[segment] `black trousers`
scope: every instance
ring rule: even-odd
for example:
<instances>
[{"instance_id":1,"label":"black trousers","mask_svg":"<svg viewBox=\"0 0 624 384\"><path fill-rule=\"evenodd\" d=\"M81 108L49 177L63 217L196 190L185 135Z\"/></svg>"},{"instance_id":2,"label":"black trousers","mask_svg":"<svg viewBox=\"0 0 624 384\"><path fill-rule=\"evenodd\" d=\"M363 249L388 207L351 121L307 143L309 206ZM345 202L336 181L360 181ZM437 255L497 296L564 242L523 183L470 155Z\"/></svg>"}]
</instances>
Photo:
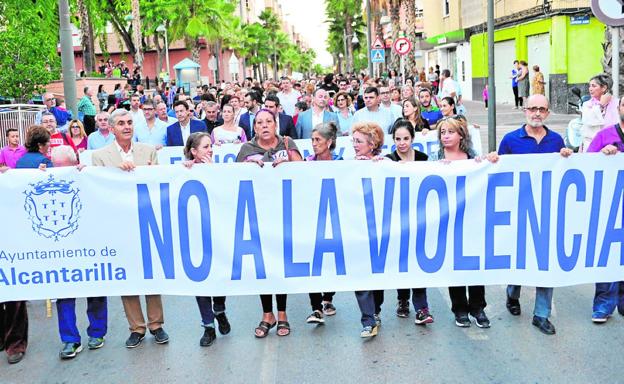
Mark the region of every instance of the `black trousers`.
<instances>
[{"instance_id":1,"label":"black trousers","mask_svg":"<svg viewBox=\"0 0 624 384\"><path fill-rule=\"evenodd\" d=\"M26 351L28 340L28 319L26 301L14 301L8 302L0 303L0 333L2 343L8 355L12 355L18 353Z\"/></svg>"},{"instance_id":2,"label":"black trousers","mask_svg":"<svg viewBox=\"0 0 624 384\"><path fill-rule=\"evenodd\" d=\"M523 105L523 100L520 96L519 98L519 93L518 86L513 87L512 85L513 94L514 92L515 106L518 107L522 107Z\"/></svg>"},{"instance_id":3,"label":"black trousers","mask_svg":"<svg viewBox=\"0 0 624 384\"><path fill-rule=\"evenodd\" d=\"M263 313L273 312L272 299L272 295L260 295L262 305ZM287 294L275 294L277 305L277 309L280 313L286 311L287 298Z\"/></svg>"},{"instance_id":4,"label":"black trousers","mask_svg":"<svg viewBox=\"0 0 624 384\"><path fill-rule=\"evenodd\" d=\"M384 300L384 290L374 290L373 293L374 300L375 306L375 314L379 314L381 311L381 305L383 304Z\"/></svg>"},{"instance_id":5,"label":"black trousers","mask_svg":"<svg viewBox=\"0 0 624 384\"><path fill-rule=\"evenodd\" d=\"M309 297L311 306L313 311L319 310L320 312L323 309L322 302L326 301L327 302L332 302L335 292L326 292L324 293L309 293Z\"/></svg>"},{"instance_id":6,"label":"black trousers","mask_svg":"<svg viewBox=\"0 0 624 384\"><path fill-rule=\"evenodd\" d=\"M485 286L457 286L455 287L449 287L449 293L452 304L452 310L454 314L465 313L475 313L485 308L487 304L485 300ZM466 295L466 289L468 292L468 298Z\"/></svg>"}]
</instances>

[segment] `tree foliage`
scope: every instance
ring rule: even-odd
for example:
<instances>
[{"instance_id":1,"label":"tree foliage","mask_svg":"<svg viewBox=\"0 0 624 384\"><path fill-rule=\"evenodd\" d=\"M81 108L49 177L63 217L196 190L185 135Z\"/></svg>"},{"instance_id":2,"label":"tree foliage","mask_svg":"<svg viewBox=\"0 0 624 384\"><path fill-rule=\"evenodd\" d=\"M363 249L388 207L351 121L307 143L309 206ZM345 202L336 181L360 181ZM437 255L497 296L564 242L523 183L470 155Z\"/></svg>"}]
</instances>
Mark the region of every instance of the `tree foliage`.
<instances>
[{"instance_id":1,"label":"tree foliage","mask_svg":"<svg viewBox=\"0 0 624 384\"><path fill-rule=\"evenodd\" d=\"M366 25L364 21L362 10L362 0L325 0L326 15L329 32L327 40L328 52L333 55L335 60L341 54L348 58L351 70L358 71L367 66L367 60L363 63L361 57L362 51L366 52L366 36L365 32ZM352 43L353 35L357 36L359 42L354 44Z\"/></svg>"},{"instance_id":2,"label":"tree foliage","mask_svg":"<svg viewBox=\"0 0 624 384\"><path fill-rule=\"evenodd\" d=\"M60 58L57 52L58 36L58 9L55 0L22 1L12 0L5 0L0 3L0 94L18 99L28 99L34 92L42 92L45 85L58 78L60 73Z\"/></svg>"}]
</instances>

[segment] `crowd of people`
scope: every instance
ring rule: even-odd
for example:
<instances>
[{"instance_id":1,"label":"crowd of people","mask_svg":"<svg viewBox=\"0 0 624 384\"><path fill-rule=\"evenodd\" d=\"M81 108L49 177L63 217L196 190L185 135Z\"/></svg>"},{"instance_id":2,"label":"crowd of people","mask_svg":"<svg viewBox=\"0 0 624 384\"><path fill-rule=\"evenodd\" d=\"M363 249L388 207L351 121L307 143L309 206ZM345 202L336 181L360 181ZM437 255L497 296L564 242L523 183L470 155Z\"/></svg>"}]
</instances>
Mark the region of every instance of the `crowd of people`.
<instances>
[{"instance_id":1,"label":"crowd of people","mask_svg":"<svg viewBox=\"0 0 624 384\"><path fill-rule=\"evenodd\" d=\"M558 153L566 157L572 155L560 135L547 128L545 122L550 112L548 99L539 93L524 99L524 121L518 129L505 135L497 152L478 157L471 141L471 123L458 109L462 104L460 88L445 68L440 75L402 81L394 73L394 78L377 79L329 74L323 78L294 81L286 77L262 83L247 78L244 82L198 87L192 97L172 83L147 97L140 88L128 97L128 103L109 102L97 112L89 106L83 114L93 116L93 132L88 132L86 119L72 119L45 97L46 107L37 124L29 128L23 147L16 129L6 130L8 144L0 153L0 169L3 173L12 168L46 168L79 164L80 154L86 149L94 150L91 165L114 167L130 172L138 166L158 165L157 151L166 146L184 146L185 168L213 164L213 146L228 143L241 144L236 161L254 163L261 167L268 163L275 167L290 161L442 161L446 164L457 160L494 162L508 154ZM624 150L624 97L618 102L614 116L611 105L617 101L603 97L611 88L608 79L601 75L590 80L590 93L604 124L585 149L610 155ZM138 295L121 298L131 332L125 344L127 348L138 347L149 330L157 343L168 343L169 336L164 329L164 311L160 295L147 295L147 322ZM6 351L10 363L20 362L26 350L28 322L25 301L4 303L0 309L0 342ZM486 312L486 290L484 286L449 287L455 325L468 328L473 321L480 328L491 327ZM215 325L223 336L231 329L226 313L226 297L196 297L204 332L200 339L200 346L211 346L216 338ZM254 332L256 338L266 338L275 326L277 336L287 336L292 332L287 313L287 294L277 294L274 312L272 295L261 295L262 317ZM73 359L83 348L79 331L76 327L75 299L56 300L60 338L63 344L60 354L61 359ZM435 320L427 299L427 289L414 282L414 288L397 290L396 316L409 318L411 300L417 325L431 324ZM592 318L593 322L606 322L616 309L624 316L624 284L620 282L597 283ZM361 314L361 338L376 336L380 330L384 290L354 292ZM107 330L107 301L105 297L87 298L89 323L87 348L102 348ZM555 327L549 320L554 288L537 287L532 324L545 334L555 334ZM332 292L309 293L311 311L306 323L323 324L326 316L336 315ZM429 155L413 149L414 137L433 131L438 134L439 150ZM334 152L339 136L351 136L355 155L353 159L343 159ZM520 316L520 286L509 285L506 305L511 315ZM313 154L304 158L293 139L311 140ZM393 138L396 150L384 157L380 153L387 133ZM92 90L84 89L84 104L94 96Z\"/></svg>"}]
</instances>

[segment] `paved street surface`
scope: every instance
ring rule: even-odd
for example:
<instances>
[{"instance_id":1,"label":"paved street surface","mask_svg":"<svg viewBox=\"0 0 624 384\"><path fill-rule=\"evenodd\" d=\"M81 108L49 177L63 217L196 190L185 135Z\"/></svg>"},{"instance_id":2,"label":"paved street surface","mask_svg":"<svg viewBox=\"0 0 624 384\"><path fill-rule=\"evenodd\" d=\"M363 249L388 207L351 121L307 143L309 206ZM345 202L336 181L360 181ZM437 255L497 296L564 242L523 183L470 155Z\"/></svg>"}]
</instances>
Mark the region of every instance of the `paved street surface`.
<instances>
[{"instance_id":1,"label":"paved street surface","mask_svg":"<svg viewBox=\"0 0 624 384\"><path fill-rule=\"evenodd\" d=\"M425 327L413 325L413 309L409 320L395 317L396 292L388 289L382 312L382 329L376 339L364 340L359 337L359 314L353 292L338 293L334 299L339 312L320 327L306 324L305 319L310 311L307 295L290 295L287 304L293 333L287 337L277 337L274 329L266 339L255 339L252 333L261 316L260 298L253 296L227 298L227 307L233 331L223 338L219 335L214 345L205 349L198 345L202 330L197 306L194 297L164 297L166 328L171 338L169 345L156 345L149 335L140 347L129 351L124 346L128 326L118 297L109 299L109 331L104 348L93 351L85 350L73 360L59 361L58 354L61 344L58 338L56 316L46 318L45 301L30 302L30 343L27 354L20 364L9 366L4 359L0 360L0 383L320 383L579 383L622 383L621 373L624 317L617 314L605 325L593 325L590 320L593 284L555 289L552 321L557 328L557 336L545 336L530 324L534 295L534 288L524 288L521 300L523 314L514 318L506 311L504 286L493 286L486 289L487 311L493 328L481 330L474 325L466 330L454 326L447 289L428 289L429 303L436 322ZM77 307L80 328L86 343L85 299L79 299Z\"/></svg>"}]
</instances>

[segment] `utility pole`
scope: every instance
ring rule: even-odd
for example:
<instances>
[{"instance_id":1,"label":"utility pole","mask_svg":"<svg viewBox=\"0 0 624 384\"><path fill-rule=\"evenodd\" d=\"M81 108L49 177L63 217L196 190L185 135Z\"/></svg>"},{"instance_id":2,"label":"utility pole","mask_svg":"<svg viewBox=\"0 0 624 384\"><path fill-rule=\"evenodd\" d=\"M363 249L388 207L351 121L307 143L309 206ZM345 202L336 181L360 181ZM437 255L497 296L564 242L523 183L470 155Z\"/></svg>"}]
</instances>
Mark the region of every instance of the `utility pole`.
<instances>
[{"instance_id":1,"label":"utility pole","mask_svg":"<svg viewBox=\"0 0 624 384\"><path fill-rule=\"evenodd\" d=\"M494 63L495 59L494 46L494 0L488 0L487 17L488 43L488 146L489 152L496 151L497 142L496 139L496 99L495 78Z\"/></svg>"},{"instance_id":2,"label":"utility pole","mask_svg":"<svg viewBox=\"0 0 624 384\"><path fill-rule=\"evenodd\" d=\"M58 0L59 14L59 25L61 52L61 57L63 81L65 102L68 109L72 112L73 116L78 116L76 94L76 72L74 58L72 37L72 33L70 25L70 14L68 0Z\"/></svg>"},{"instance_id":3,"label":"utility pole","mask_svg":"<svg viewBox=\"0 0 624 384\"><path fill-rule=\"evenodd\" d=\"M371 9L370 0L366 0L367 23L367 44L368 64L368 68L369 76L373 77L373 65L371 55L371 47L372 43L371 30Z\"/></svg>"}]
</instances>

